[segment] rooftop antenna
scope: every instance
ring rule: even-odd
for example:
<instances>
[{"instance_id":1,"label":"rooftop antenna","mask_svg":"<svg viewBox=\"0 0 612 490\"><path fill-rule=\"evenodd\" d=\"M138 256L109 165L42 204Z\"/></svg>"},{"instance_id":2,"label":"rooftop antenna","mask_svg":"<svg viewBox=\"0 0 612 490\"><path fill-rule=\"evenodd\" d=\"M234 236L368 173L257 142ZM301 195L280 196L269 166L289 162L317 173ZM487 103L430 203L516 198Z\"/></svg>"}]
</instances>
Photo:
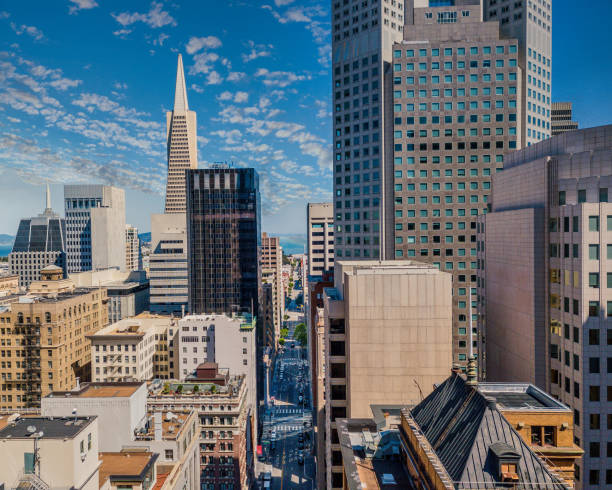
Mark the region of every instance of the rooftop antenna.
<instances>
[{"instance_id":1,"label":"rooftop antenna","mask_svg":"<svg viewBox=\"0 0 612 490\"><path fill-rule=\"evenodd\" d=\"M471 386L477 386L477 370L476 359L473 352L473 332L472 309L472 304L471 283L469 289L469 306L468 310L469 318L469 353L467 369L467 384Z\"/></svg>"}]
</instances>

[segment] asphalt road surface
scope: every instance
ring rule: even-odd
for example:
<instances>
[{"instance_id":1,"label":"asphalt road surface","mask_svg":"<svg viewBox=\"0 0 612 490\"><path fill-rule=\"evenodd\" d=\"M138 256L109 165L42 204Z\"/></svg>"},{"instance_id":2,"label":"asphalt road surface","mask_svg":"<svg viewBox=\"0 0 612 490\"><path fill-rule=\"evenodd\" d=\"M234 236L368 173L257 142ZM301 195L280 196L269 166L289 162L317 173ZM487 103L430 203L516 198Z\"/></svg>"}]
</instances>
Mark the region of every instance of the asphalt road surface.
<instances>
[{"instance_id":1,"label":"asphalt road surface","mask_svg":"<svg viewBox=\"0 0 612 490\"><path fill-rule=\"evenodd\" d=\"M312 454L313 442L309 371L306 352L300 346L291 347L295 323L291 321L288 326L290 331L287 342L282 353L277 356L271 387L271 397L274 397L274 403L269 406L264 416L263 449L264 467L263 472L272 472L271 488L278 490L301 489L314 489L315 464Z\"/></svg>"}]
</instances>

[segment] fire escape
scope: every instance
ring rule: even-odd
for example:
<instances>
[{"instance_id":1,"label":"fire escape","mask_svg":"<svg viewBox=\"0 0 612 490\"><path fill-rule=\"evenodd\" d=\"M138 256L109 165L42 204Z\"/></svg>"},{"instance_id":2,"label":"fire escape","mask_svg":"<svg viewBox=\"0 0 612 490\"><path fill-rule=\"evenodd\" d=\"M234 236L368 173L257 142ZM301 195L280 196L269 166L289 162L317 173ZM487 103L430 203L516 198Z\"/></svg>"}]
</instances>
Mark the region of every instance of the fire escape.
<instances>
[{"instance_id":1,"label":"fire escape","mask_svg":"<svg viewBox=\"0 0 612 490\"><path fill-rule=\"evenodd\" d=\"M21 323L20 328L20 332L23 336L22 347L24 352L23 371L22 381L26 381L22 384L25 394L26 407L40 407L41 395L41 373L40 350L41 343L40 332L40 324L30 323Z\"/></svg>"}]
</instances>

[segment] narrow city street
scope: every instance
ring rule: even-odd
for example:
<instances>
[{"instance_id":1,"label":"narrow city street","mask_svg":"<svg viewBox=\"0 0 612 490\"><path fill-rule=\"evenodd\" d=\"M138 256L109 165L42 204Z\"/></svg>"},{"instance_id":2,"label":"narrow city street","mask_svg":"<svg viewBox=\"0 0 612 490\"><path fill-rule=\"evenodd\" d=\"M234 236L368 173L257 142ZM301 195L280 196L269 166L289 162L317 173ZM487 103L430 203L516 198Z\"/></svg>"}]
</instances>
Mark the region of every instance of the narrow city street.
<instances>
[{"instance_id":1,"label":"narrow city street","mask_svg":"<svg viewBox=\"0 0 612 490\"><path fill-rule=\"evenodd\" d=\"M303 313L298 311L294 300L286 312L288 318L285 323L289 331L284 345L278 353L274 367L270 387L270 402L264 415L262 444L263 448L263 474L270 473L270 487L264 486L264 480L260 477L260 488L270 488L278 490L293 489L314 489L315 464L312 454L313 438L308 357L306 348L294 339L295 326L303 320ZM292 300L302 291L294 288L291 296Z\"/></svg>"}]
</instances>

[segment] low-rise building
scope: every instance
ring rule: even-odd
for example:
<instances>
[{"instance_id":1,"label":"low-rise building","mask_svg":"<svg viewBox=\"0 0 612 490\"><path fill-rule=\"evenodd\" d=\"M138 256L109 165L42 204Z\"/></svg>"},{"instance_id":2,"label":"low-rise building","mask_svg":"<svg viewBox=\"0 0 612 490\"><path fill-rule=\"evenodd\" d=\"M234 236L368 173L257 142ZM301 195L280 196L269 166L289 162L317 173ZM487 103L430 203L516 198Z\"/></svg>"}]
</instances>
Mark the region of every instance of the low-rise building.
<instances>
[{"instance_id":1,"label":"low-rise building","mask_svg":"<svg viewBox=\"0 0 612 490\"><path fill-rule=\"evenodd\" d=\"M120 383L93 383L82 383L78 388L68 391L55 391L44 397L41 402L41 412L43 416L60 418L70 416L74 409L79 416L96 416L100 427L107 428L112 427L112 430L102 430L99 436L99 450L107 452L119 451L123 446L128 446L133 442L136 431L144 422L146 418L147 386L142 382Z\"/></svg>"},{"instance_id":2,"label":"low-rise building","mask_svg":"<svg viewBox=\"0 0 612 490\"><path fill-rule=\"evenodd\" d=\"M96 417L73 416L60 418L48 417L21 417L16 413L0 431L0 486L7 488L14 488L47 490L61 488L69 488L87 490L99 490L98 431L98 422Z\"/></svg>"},{"instance_id":3,"label":"low-rise building","mask_svg":"<svg viewBox=\"0 0 612 490\"><path fill-rule=\"evenodd\" d=\"M107 325L106 290L77 289L71 279L63 279L63 268L51 265L41 271L42 281L32 281L26 294L0 311L0 409L18 409L30 407L40 407L40 399L53 391L72 389L79 380L88 381L91 375L91 357L90 342L85 338Z\"/></svg>"},{"instance_id":4,"label":"low-rise building","mask_svg":"<svg viewBox=\"0 0 612 490\"><path fill-rule=\"evenodd\" d=\"M117 452L103 452L99 453L100 463L99 478L97 483L100 490L125 490L129 488L133 490L149 490L156 484L157 480L156 462L159 455L142 449L128 449Z\"/></svg>"},{"instance_id":5,"label":"low-rise building","mask_svg":"<svg viewBox=\"0 0 612 490\"><path fill-rule=\"evenodd\" d=\"M224 381L218 382L218 373L211 377L216 382L190 382L170 381L149 393L148 406L150 411L173 411L194 410L198 412L200 439L199 437L200 479L201 489L232 488L249 488L253 478L253 422L247 398L247 389L244 375L236 376L223 376Z\"/></svg>"},{"instance_id":6,"label":"low-rise building","mask_svg":"<svg viewBox=\"0 0 612 490\"><path fill-rule=\"evenodd\" d=\"M166 338L174 321L171 317L161 316L149 316L124 319L100 330L94 334L87 337L91 344L93 353L92 364L92 377L95 382L141 381L148 380L155 378L155 357L162 355L158 347L162 338Z\"/></svg>"},{"instance_id":7,"label":"low-rise building","mask_svg":"<svg viewBox=\"0 0 612 490\"><path fill-rule=\"evenodd\" d=\"M16 274L0 274L0 297L17 294L20 290L19 285L19 276Z\"/></svg>"}]
</instances>

